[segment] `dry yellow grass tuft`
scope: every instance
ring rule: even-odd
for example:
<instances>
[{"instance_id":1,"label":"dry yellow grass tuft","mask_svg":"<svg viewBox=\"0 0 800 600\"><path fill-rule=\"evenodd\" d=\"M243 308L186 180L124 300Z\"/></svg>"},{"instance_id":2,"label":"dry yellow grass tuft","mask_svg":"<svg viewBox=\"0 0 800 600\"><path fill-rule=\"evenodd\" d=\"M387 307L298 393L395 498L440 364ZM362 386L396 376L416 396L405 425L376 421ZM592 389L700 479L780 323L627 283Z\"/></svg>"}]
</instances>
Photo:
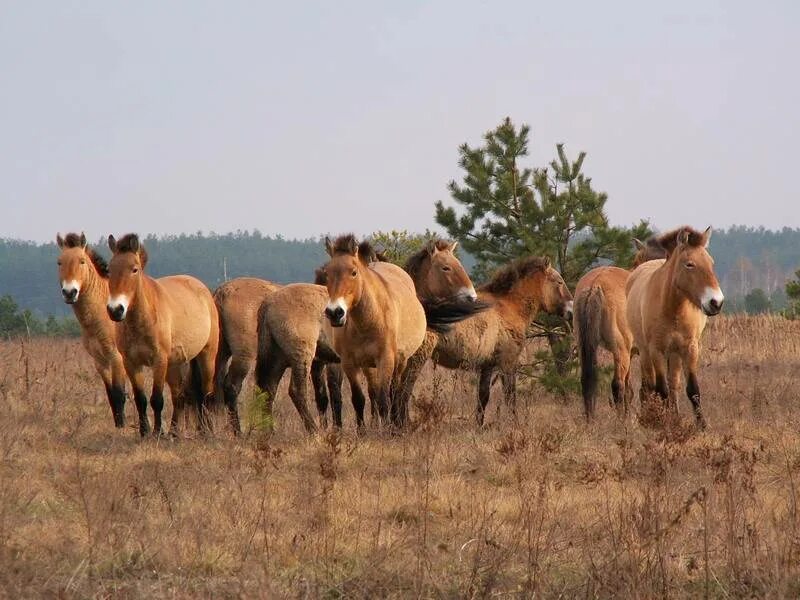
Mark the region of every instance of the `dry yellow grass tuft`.
<instances>
[{"instance_id":1,"label":"dry yellow grass tuft","mask_svg":"<svg viewBox=\"0 0 800 600\"><path fill-rule=\"evenodd\" d=\"M272 597L485 597L501 595L523 597L797 597L800 593L800 518L796 480L800 475L800 379L800 324L767 317L713 319L706 335L700 384L710 429L702 434L693 429L688 401L682 400L677 420L639 410L622 420L603 402L597 422L587 427L578 398L568 403L522 384L516 420L500 405L496 389L484 431L474 426L475 377L441 370L428 370L419 385L420 407L412 432L398 437L374 431L356 437L349 409L344 432L307 437L285 393L277 402L273 431L261 426L239 441L230 438L221 415L213 439L199 439L189 426L186 440L140 440L134 427L115 432L102 387L77 341L0 342L0 588L3 596L121 597ZM135 423L133 406L126 406L129 424Z\"/></svg>"}]
</instances>

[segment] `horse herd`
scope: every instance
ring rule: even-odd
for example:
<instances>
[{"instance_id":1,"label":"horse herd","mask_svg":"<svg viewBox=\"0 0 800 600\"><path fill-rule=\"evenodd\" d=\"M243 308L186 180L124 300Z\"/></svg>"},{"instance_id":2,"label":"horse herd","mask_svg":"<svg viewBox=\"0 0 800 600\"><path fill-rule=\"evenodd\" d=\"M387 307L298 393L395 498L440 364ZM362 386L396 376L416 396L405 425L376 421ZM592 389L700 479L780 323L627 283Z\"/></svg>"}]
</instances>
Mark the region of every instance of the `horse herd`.
<instances>
[{"instance_id":1,"label":"horse herd","mask_svg":"<svg viewBox=\"0 0 800 600\"><path fill-rule=\"evenodd\" d=\"M187 402L196 409L199 429L208 429L207 410L224 402L233 433L241 433L237 400L244 380L253 369L270 414L281 377L290 369L289 395L307 431L328 426L328 407L335 427L342 427L342 382L347 377L358 429L363 427L367 397L373 421L401 429L407 425L415 381L427 360L447 368L478 371L477 422L482 423L494 375L499 372L507 404L515 406L517 365L530 324L541 311L573 320L578 344L586 417L593 417L597 384L597 348L604 347L614 355L615 368L612 391L615 402L626 404L631 395L630 359L638 351L642 366L642 395L655 394L673 404L683 371L699 427L704 427L697 377L699 338L707 315L719 314L723 299L707 249L711 229L703 233L684 227L638 244L634 272L611 266L598 267L579 280L574 300L563 279L546 258L531 256L518 259L497 270L477 291L455 253L456 243L433 239L409 259L403 269L387 261L368 243L348 234L325 242L329 261L315 272L315 282L280 285L254 278L238 278L224 283L212 294L202 282L186 274L153 279L145 273L149 255L136 234L107 238L112 257L108 263L88 245L84 234L57 235L59 275L63 300L71 305L82 330L82 341L105 385L116 428L125 427L126 379L130 381L142 436L163 433L164 386L169 385L173 406L169 433L179 435ZM319 426L308 410L310 379L318 412ZM152 370L152 387L147 394L145 370ZM147 412L148 400L153 413L152 431Z\"/></svg>"}]
</instances>

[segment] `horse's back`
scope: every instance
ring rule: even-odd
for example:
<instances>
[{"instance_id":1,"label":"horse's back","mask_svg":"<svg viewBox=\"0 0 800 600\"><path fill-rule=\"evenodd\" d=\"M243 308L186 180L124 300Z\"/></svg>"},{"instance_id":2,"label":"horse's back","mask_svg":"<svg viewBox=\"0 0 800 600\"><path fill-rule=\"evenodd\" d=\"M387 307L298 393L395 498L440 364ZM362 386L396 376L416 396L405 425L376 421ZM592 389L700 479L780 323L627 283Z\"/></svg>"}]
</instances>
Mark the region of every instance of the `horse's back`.
<instances>
[{"instance_id":1,"label":"horse's back","mask_svg":"<svg viewBox=\"0 0 800 600\"><path fill-rule=\"evenodd\" d=\"M491 361L495 355L501 333L502 321L495 304L495 299L484 292L478 291L478 301L485 301L491 305L488 309L469 318L454 324L448 332L440 335L434 354L434 359L437 364L449 368L476 368Z\"/></svg>"},{"instance_id":2,"label":"horse's back","mask_svg":"<svg viewBox=\"0 0 800 600\"><path fill-rule=\"evenodd\" d=\"M269 296L264 302L261 326L268 328L269 335L281 348L286 355L294 361L313 357L317 341L325 325L324 309L329 301L327 289L323 286L305 283L295 283L284 287Z\"/></svg>"},{"instance_id":3,"label":"horse's back","mask_svg":"<svg viewBox=\"0 0 800 600\"><path fill-rule=\"evenodd\" d=\"M244 358L255 358L257 353L257 342L258 312L261 305L270 294L279 289L279 285L257 278L244 277L231 280L218 287L213 296L218 309L224 338L232 355Z\"/></svg>"},{"instance_id":4,"label":"horse's back","mask_svg":"<svg viewBox=\"0 0 800 600\"><path fill-rule=\"evenodd\" d=\"M382 280L387 289L389 302L393 304L395 323L397 330L397 341L398 349L407 359L417 350L424 340L427 326L424 310L416 294L416 290L412 279L403 269L391 263L385 262L371 263L370 267Z\"/></svg>"},{"instance_id":5,"label":"horse's back","mask_svg":"<svg viewBox=\"0 0 800 600\"><path fill-rule=\"evenodd\" d=\"M194 358L208 345L216 345L219 337L219 316L213 297L209 289L197 278L186 275L176 275L159 278L155 281L161 292L159 301L160 305L156 309L164 327L168 325L172 349L171 358L187 360Z\"/></svg>"}]
</instances>

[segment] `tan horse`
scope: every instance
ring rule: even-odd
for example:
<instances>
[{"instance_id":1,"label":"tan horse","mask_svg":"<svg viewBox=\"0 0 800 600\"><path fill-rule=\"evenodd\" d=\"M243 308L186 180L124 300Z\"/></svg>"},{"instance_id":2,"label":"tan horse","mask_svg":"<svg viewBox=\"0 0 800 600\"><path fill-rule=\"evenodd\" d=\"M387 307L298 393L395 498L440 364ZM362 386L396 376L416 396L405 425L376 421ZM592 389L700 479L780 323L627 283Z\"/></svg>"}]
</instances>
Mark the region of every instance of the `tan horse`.
<instances>
[{"instance_id":1,"label":"tan horse","mask_svg":"<svg viewBox=\"0 0 800 600\"><path fill-rule=\"evenodd\" d=\"M478 290L478 299L490 305L486 311L453 326L452 331L439 335L433 354L433 360L438 365L455 369L478 370L480 374L476 417L479 424L483 424L485 409L488 403L493 374L498 368L503 376L505 397L510 406L514 407L516 398L516 371L518 358L524 346L527 329L539 311L565 316L572 312L572 297L561 275L551 267L549 259L537 257L526 257L515 261L497 271L489 282Z\"/></svg>"},{"instance_id":2,"label":"tan horse","mask_svg":"<svg viewBox=\"0 0 800 600\"><path fill-rule=\"evenodd\" d=\"M221 336L216 366L216 386L218 394L223 396L234 435L241 434L241 429L238 413L238 399L243 382L254 366L258 352L258 312L265 299L280 287L272 282L250 277L241 277L226 282L216 289L213 296L220 316Z\"/></svg>"},{"instance_id":3,"label":"tan horse","mask_svg":"<svg viewBox=\"0 0 800 600\"><path fill-rule=\"evenodd\" d=\"M692 404L697 424L702 429L706 424L702 411L697 375L700 349L700 338L708 317L720 313L724 300L713 266L713 260L707 250L712 228L700 233L686 226L658 237L658 242L667 252L668 259L647 262L640 266L631 274L627 286L627 316L640 356L643 394L648 394L654 391L666 402L675 393L684 372L687 380L686 393Z\"/></svg>"},{"instance_id":4,"label":"tan horse","mask_svg":"<svg viewBox=\"0 0 800 600\"><path fill-rule=\"evenodd\" d=\"M123 428L125 423L124 411L126 379L122 357L116 346L114 323L109 319L106 309L108 294L108 266L103 258L88 246L84 234L69 233L63 238L57 234L57 243L61 251L58 261L58 266L62 297L67 304L71 305L81 328L83 346L94 362L96 369L103 381L116 428Z\"/></svg>"},{"instance_id":5,"label":"tan horse","mask_svg":"<svg viewBox=\"0 0 800 600\"><path fill-rule=\"evenodd\" d=\"M630 377L630 365L633 352L633 335L627 322L626 309L626 285L631 272L615 266L602 266L591 270L578 281L575 292L573 328L581 365L581 383L586 419L594 417L597 385L597 351L600 346L611 353L614 361L614 374L611 385L613 398L616 406L626 405L631 396ZM634 268L647 261L666 257L666 253L655 240L648 240L647 244L634 239L637 249L633 264Z\"/></svg>"},{"instance_id":6,"label":"tan horse","mask_svg":"<svg viewBox=\"0 0 800 600\"><path fill-rule=\"evenodd\" d=\"M324 312L333 328L333 347L341 359L342 367L351 387L351 393L359 427L363 426L363 412L365 399L359 378L360 373L364 373L373 397L377 399L378 413L385 423L389 416L390 387L399 381L408 360L421 345L425 335L427 325L425 312L417 296L413 281L403 269L386 262L371 262L359 252L358 244L353 235L344 235L332 242L326 238L326 248L331 259L325 267L329 300Z\"/></svg>"},{"instance_id":7,"label":"tan horse","mask_svg":"<svg viewBox=\"0 0 800 600\"><path fill-rule=\"evenodd\" d=\"M163 390L165 382L169 385L173 401L171 433L177 435L186 395L193 392L199 409L198 417L202 426L204 401L214 393L214 368L219 340L219 316L211 293L202 282L190 276L180 275L154 279L146 275L147 253L135 234L129 234L117 241L112 235L107 239L113 255L109 267L109 295L107 306L109 316L117 323L117 345L123 357L126 371L132 383L139 419L140 434L144 436L150 429L147 417L147 395L145 391L144 368L152 368L153 382L150 403L154 413L154 433L162 433Z\"/></svg>"}]
</instances>

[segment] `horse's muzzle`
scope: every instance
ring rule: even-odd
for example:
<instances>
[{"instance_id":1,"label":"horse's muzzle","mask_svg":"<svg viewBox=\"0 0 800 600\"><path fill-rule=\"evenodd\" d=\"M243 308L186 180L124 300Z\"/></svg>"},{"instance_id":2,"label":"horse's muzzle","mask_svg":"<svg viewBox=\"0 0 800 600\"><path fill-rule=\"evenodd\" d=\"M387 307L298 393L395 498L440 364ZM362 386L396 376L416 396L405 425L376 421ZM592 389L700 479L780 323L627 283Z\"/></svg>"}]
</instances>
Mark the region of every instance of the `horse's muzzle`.
<instances>
[{"instance_id":1,"label":"horse's muzzle","mask_svg":"<svg viewBox=\"0 0 800 600\"><path fill-rule=\"evenodd\" d=\"M336 306L333 308L329 307L325 309L325 315L328 319L333 327L342 327L345 323L346 320L345 311L341 306Z\"/></svg>"},{"instance_id":2,"label":"horse's muzzle","mask_svg":"<svg viewBox=\"0 0 800 600\"><path fill-rule=\"evenodd\" d=\"M124 306L120 305L115 306L107 306L107 311L110 319L116 322L120 322L124 319L126 311Z\"/></svg>"},{"instance_id":3,"label":"horse's muzzle","mask_svg":"<svg viewBox=\"0 0 800 600\"><path fill-rule=\"evenodd\" d=\"M707 304L703 306L704 313L708 316L716 316L721 312L724 301L718 301L715 299L711 299Z\"/></svg>"},{"instance_id":4,"label":"horse's muzzle","mask_svg":"<svg viewBox=\"0 0 800 600\"><path fill-rule=\"evenodd\" d=\"M78 293L79 292L78 288L74 288L68 289L62 288L61 292L64 299L65 303L69 304L73 304L77 301Z\"/></svg>"}]
</instances>

